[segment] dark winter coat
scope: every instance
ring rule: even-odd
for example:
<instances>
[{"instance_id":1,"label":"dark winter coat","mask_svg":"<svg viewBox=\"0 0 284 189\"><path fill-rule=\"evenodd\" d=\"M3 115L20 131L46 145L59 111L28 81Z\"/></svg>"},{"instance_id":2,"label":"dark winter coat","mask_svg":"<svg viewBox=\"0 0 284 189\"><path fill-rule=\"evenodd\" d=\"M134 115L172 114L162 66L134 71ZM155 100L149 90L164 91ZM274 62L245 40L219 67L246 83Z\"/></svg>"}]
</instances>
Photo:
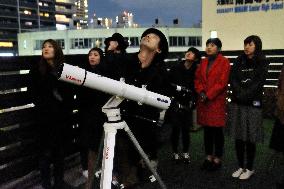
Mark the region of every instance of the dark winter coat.
<instances>
[{"instance_id":1,"label":"dark winter coat","mask_svg":"<svg viewBox=\"0 0 284 189\"><path fill-rule=\"evenodd\" d=\"M138 52L133 54L122 55L114 55L112 58L113 62L107 62L107 66L111 66L110 73L114 73L114 76L108 75L115 79L119 79L121 77L125 78L125 82L140 88L144 86L147 90L168 96L170 85L168 81L168 76L166 70L164 66L164 62L154 60L149 67L141 69L141 64L138 57ZM157 122L153 122L153 120L157 121L160 116L160 109L133 101L128 100L124 100L120 106L122 114L124 119L144 150L149 155L151 159L157 159L157 146L158 144L157 139ZM129 150L127 150L130 156L130 160L128 161L137 165L137 161L140 161L140 156L135 151L132 144L123 146L125 148L129 147ZM115 70L116 67L116 72L112 72Z\"/></svg>"},{"instance_id":2,"label":"dark winter coat","mask_svg":"<svg viewBox=\"0 0 284 189\"><path fill-rule=\"evenodd\" d=\"M104 76L111 78L111 79L120 80L120 78L125 78L126 76L126 69L132 64L136 64L131 62L131 56L128 55L130 54L122 53L115 53L112 51L107 51L105 55L105 71Z\"/></svg>"},{"instance_id":3,"label":"dark winter coat","mask_svg":"<svg viewBox=\"0 0 284 189\"><path fill-rule=\"evenodd\" d=\"M269 63L265 57L266 56L259 56L252 59L248 59L246 55L244 54L237 58L232 68L230 79L231 88L232 92L232 102L239 104L257 107L261 107L262 105L263 88L265 83L268 71Z\"/></svg>"},{"instance_id":4,"label":"dark winter coat","mask_svg":"<svg viewBox=\"0 0 284 189\"><path fill-rule=\"evenodd\" d=\"M73 98L72 89L70 85L58 80L53 70L49 66L47 73L43 74L39 71L39 65L37 64L32 68L30 72L31 78L31 82L28 90L31 92L32 98L35 105L35 117L37 120L37 128L39 136L38 137L40 144L43 148L48 148L54 144L64 140L67 133L67 128L68 122L72 113L72 106Z\"/></svg>"},{"instance_id":5,"label":"dark winter coat","mask_svg":"<svg viewBox=\"0 0 284 189\"><path fill-rule=\"evenodd\" d=\"M226 106L227 88L229 79L230 67L230 63L228 59L224 57L220 54L218 54L207 74L207 67L209 62L207 58L203 59L201 63L196 72L195 83L195 88L197 93L199 94L203 92L207 96L207 100L204 102L202 102L200 97L198 97L197 104L197 120L198 124L206 126L222 127L225 126L226 116Z\"/></svg>"},{"instance_id":6,"label":"dark winter coat","mask_svg":"<svg viewBox=\"0 0 284 189\"><path fill-rule=\"evenodd\" d=\"M196 94L195 90L194 85L195 72L197 68L197 64L198 63L194 62L193 63L189 69L186 69L184 65L186 61L183 61L172 67L169 74L169 78L171 85L177 86L175 85L177 85L187 89L191 91L192 92L186 92L183 90L179 91L175 90L174 94L174 99L180 104L187 107L192 106L189 108L192 108L196 100Z\"/></svg>"},{"instance_id":7,"label":"dark winter coat","mask_svg":"<svg viewBox=\"0 0 284 189\"><path fill-rule=\"evenodd\" d=\"M169 86L168 76L163 62L159 62L154 60L150 66L146 68L142 69L140 62L138 58L138 53L132 53L134 54L121 55L117 54L112 57L112 62L108 62L111 68L111 73L115 73L111 77L115 79L119 79L121 77L125 78L125 82L134 86L139 87L146 86L147 90L168 96L169 92L170 84ZM123 109L125 109L125 114L130 114L133 116L137 115L144 118L156 120L159 118L159 114L160 110L156 108L146 105L141 105L136 102L126 100L123 104ZM114 68L116 68L116 72L113 72ZM118 72L121 75L117 75Z\"/></svg>"},{"instance_id":8,"label":"dark winter coat","mask_svg":"<svg viewBox=\"0 0 284 189\"><path fill-rule=\"evenodd\" d=\"M77 99L78 105L78 113L79 123L81 128L81 132L80 141L82 145L87 147L93 150L97 150L99 146L100 140L103 133L103 124L106 120L106 115L102 112L102 108L111 96L107 94L93 89L80 86L76 88ZM95 67L91 67L88 62L83 68L90 72L102 75L104 74L104 62L102 62Z\"/></svg>"},{"instance_id":9,"label":"dark winter coat","mask_svg":"<svg viewBox=\"0 0 284 189\"><path fill-rule=\"evenodd\" d=\"M101 92L97 90L92 89L80 86L80 87L77 88L78 100L79 110L87 111L91 111L93 113L98 114L96 113L101 113L102 109L101 109L104 104L106 103L106 99L110 98L108 97L110 96L105 93ZM82 67L86 70L90 72L95 73L100 75L104 75L105 71L104 64L103 66L104 62L103 62L98 65L94 67L92 67L88 64L89 65Z\"/></svg>"}]
</instances>

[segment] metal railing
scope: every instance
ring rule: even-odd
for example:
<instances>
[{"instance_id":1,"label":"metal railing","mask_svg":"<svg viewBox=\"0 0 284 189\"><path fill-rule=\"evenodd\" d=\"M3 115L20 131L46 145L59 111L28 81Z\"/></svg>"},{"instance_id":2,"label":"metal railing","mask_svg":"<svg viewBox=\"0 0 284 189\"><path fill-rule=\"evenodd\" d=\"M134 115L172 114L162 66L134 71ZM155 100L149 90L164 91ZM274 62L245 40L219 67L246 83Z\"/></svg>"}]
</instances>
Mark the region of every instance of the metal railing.
<instances>
[{"instance_id":1,"label":"metal railing","mask_svg":"<svg viewBox=\"0 0 284 189\"><path fill-rule=\"evenodd\" d=\"M3 5L10 6L8 5L17 6L17 1L13 0L0 0L0 4Z\"/></svg>"}]
</instances>

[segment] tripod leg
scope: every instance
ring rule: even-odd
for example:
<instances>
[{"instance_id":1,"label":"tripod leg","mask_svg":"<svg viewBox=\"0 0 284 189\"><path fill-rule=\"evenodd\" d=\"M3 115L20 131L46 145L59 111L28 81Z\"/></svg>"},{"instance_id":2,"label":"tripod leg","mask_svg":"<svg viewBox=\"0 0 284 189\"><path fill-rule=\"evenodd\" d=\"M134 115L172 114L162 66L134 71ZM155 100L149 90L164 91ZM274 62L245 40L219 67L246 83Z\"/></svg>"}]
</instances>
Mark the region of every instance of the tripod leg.
<instances>
[{"instance_id":1,"label":"tripod leg","mask_svg":"<svg viewBox=\"0 0 284 189\"><path fill-rule=\"evenodd\" d=\"M104 146L102 164L102 171L100 183L100 189L111 189L112 178L113 164L114 152L115 142L115 138L117 131L117 129L121 129L124 128L126 123L123 120L122 122L112 123L105 123L104 126L105 135L104 140Z\"/></svg>"},{"instance_id":2,"label":"tripod leg","mask_svg":"<svg viewBox=\"0 0 284 189\"><path fill-rule=\"evenodd\" d=\"M165 184L164 183L161 179L157 172L151 165L150 161L148 157L143 150L137 140L134 135L130 129L125 122L126 127L125 125L124 129L128 135L130 139L133 143L139 153L145 162L150 171L151 171L156 179L160 185L162 189L167 189Z\"/></svg>"},{"instance_id":3,"label":"tripod leg","mask_svg":"<svg viewBox=\"0 0 284 189\"><path fill-rule=\"evenodd\" d=\"M115 136L117 131L116 130L113 126L109 127L108 128L107 123L104 126L105 130L104 147L103 154L102 171L100 184L100 188L103 189L111 189L112 174L113 166L114 149L115 143Z\"/></svg>"}]
</instances>

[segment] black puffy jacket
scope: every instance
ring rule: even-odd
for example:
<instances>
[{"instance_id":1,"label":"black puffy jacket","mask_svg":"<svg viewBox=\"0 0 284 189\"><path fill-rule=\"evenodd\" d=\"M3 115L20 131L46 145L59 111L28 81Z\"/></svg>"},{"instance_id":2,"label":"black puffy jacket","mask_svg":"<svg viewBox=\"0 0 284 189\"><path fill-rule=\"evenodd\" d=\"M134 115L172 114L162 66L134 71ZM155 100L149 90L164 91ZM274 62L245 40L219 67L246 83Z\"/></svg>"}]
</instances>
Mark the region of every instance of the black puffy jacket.
<instances>
[{"instance_id":1,"label":"black puffy jacket","mask_svg":"<svg viewBox=\"0 0 284 189\"><path fill-rule=\"evenodd\" d=\"M250 106L261 107L262 103L263 89L268 72L269 63L264 55L256 56L249 60L245 54L244 54L237 58L233 65L231 70L230 81L230 87L232 91L232 102L236 103Z\"/></svg>"},{"instance_id":2,"label":"black puffy jacket","mask_svg":"<svg viewBox=\"0 0 284 189\"><path fill-rule=\"evenodd\" d=\"M171 84L180 86L186 88L186 89L192 91L190 92L186 92L182 90L180 91L176 91L175 89L174 96L175 100L179 103L187 107L190 103L194 104L196 99L196 94L194 84L195 72L197 68L197 62L194 62L190 68L186 69L184 65L184 60L171 68L169 75L169 79L171 83Z\"/></svg>"}]
</instances>

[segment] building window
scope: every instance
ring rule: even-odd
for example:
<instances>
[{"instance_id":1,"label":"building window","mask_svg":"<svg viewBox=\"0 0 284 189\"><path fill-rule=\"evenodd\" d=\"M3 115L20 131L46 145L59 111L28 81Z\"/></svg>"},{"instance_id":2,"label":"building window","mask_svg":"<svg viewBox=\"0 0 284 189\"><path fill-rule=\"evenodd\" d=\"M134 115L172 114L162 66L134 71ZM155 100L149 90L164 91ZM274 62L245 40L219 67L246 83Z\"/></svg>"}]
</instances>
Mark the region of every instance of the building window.
<instances>
[{"instance_id":1,"label":"building window","mask_svg":"<svg viewBox=\"0 0 284 189\"><path fill-rule=\"evenodd\" d=\"M197 46L200 46L201 48L202 44L202 37L197 37Z\"/></svg>"},{"instance_id":2,"label":"building window","mask_svg":"<svg viewBox=\"0 0 284 189\"><path fill-rule=\"evenodd\" d=\"M178 37L178 46L186 46L185 41L185 37Z\"/></svg>"},{"instance_id":3,"label":"building window","mask_svg":"<svg viewBox=\"0 0 284 189\"><path fill-rule=\"evenodd\" d=\"M201 37L197 36L193 37L188 37L188 46L201 46L202 42Z\"/></svg>"},{"instance_id":4,"label":"building window","mask_svg":"<svg viewBox=\"0 0 284 189\"><path fill-rule=\"evenodd\" d=\"M95 45L95 47L102 48L103 46L103 41L106 39L102 38L94 38L96 39L92 39L94 43L94 44L93 48Z\"/></svg>"},{"instance_id":5,"label":"building window","mask_svg":"<svg viewBox=\"0 0 284 189\"><path fill-rule=\"evenodd\" d=\"M196 46L196 37L189 37L188 40L188 46Z\"/></svg>"},{"instance_id":6,"label":"building window","mask_svg":"<svg viewBox=\"0 0 284 189\"><path fill-rule=\"evenodd\" d=\"M187 37L181 36L173 36L169 37L170 46L177 47L194 46L201 46L202 42L201 37L199 36L191 36Z\"/></svg>"},{"instance_id":7,"label":"building window","mask_svg":"<svg viewBox=\"0 0 284 189\"><path fill-rule=\"evenodd\" d=\"M75 39L71 39L71 49L89 49L95 46L95 44L93 40L94 39L88 38L73 38Z\"/></svg>"},{"instance_id":8,"label":"building window","mask_svg":"<svg viewBox=\"0 0 284 189\"><path fill-rule=\"evenodd\" d=\"M61 48L64 49L65 49L65 43L64 39L56 39L56 41Z\"/></svg>"},{"instance_id":9,"label":"building window","mask_svg":"<svg viewBox=\"0 0 284 189\"><path fill-rule=\"evenodd\" d=\"M186 46L186 37L182 36L171 36L170 38L169 36L170 42L170 46Z\"/></svg>"},{"instance_id":10,"label":"building window","mask_svg":"<svg viewBox=\"0 0 284 189\"><path fill-rule=\"evenodd\" d=\"M30 12L32 11L27 10L24 10L24 14L29 15L33 14Z\"/></svg>"},{"instance_id":11,"label":"building window","mask_svg":"<svg viewBox=\"0 0 284 189\"><path fill-rule=\"evenodd\" d=\"M67 23L69 24L70 20L70 18L67 18L66 15L62 15L56 14L55 17L57 21Z\"/></svg>"},{"instance_id":12,"label":"building window","mask_svg":"<svg viewBox=\"0 0 284 189\"><path fill-rule=\"evenodd\" d=\"M5 47L6 48L13 47L13 43L11 42L1 42L0 40L0 47Z\"/></svg>"},{"instance_id":13,"label":"building window","mask_svg":"<svg viewBox=\"0 0 284 189\"><path fill-rule=\"evenodd\" d=\"M42 49L42 45L45 40L36 40L35 43L35 50L41 50ZM55 39L55 40L62 49L65 49L65 43L64 39Z\"/></svg>"},{"instance_id":14,"label":"building window","mask_svg":"<svg viewBox=\"0 0 284 189\"><path fill-rule=\"evenodd\" d=\"M89 49L95 47L99 47L103 46L101 44L102 39L100 37L100 41L99 39L85 38L73 38L75 39L71 39L71 49Z\"/></svg>"},{"instance_id":15,"label":"building window","mask_svg":"<svg viewBox=\"0 0 284 189\"><path fill-rule=\"evenodd\" d=\"M170 46L177 46L177 37L169 37L170 41Z\"/></svg>"},{"instance_id":16,"label":"building window","mask_svg":"<svg viewBox=\"0 0 284 189\"><path fill-rule=\"evenodd\" d=\"M24 25L28 26L32 26L34 24L31 22L25 22Z\"/></svg>"},{"instance_id":17,"label":"building window","mask_svg":"<svg viewBox=\"0 0 284 189\"><path fill-rule=\"evenodd\" d=\"M139 41L138 37L129 37L128 43L129 41L129 47L138 47L139 45Z\"/></svg>"},{"instance_id":18,"label":"building window","mask_svg":"<svg viewBox=\"0 0 284 189\"><path fill-rule=\"evenodd\" d=\"M35 50L39 50L43 48L42 47L43 40L36 40L35 43L36 41L35 46Z\"/></svg>"}]
</instances>

